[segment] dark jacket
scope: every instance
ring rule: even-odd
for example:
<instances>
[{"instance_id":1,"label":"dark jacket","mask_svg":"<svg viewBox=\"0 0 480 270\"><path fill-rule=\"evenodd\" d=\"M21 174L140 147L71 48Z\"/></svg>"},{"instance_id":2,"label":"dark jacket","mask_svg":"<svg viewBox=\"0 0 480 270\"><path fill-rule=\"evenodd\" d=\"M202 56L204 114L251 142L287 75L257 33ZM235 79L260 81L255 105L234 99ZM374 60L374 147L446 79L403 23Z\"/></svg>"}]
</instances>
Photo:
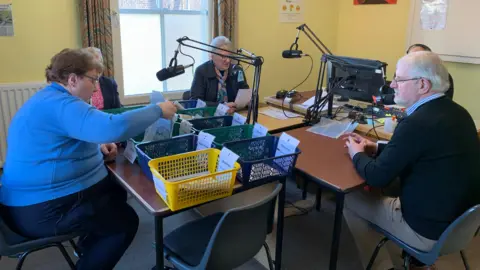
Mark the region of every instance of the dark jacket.
<instances>
[{"instance_id":1,"label":"dark jacket","mask_svg":"<svg viewBox=\"0 0 480 270\"><path fill-rule=\"evenodd\" d=\"M357 153L353 158L354 167L368 185L376 187L385 187L399 176L401 182L401 193L400 197L402 213L406 221L413 230L425 237L436 241L447 227L470 207L480 203L480 144L474 122L468 112L462 107L447 97L442 97L423 104L409 116L399 123L389 143L385 145L379 144L379 151L375 160L364 153Z\"/></svg>"},{"instance_id":2,"label":"dark jacket","mask_svg":"<svg viewBox=\"0 0 480 270\"><path fill-rule=\"evenodd\" d=\"M117 84L114 79L108 77L102 76L101 76L99 80L99 82L102 94L104 101L104 110L111 109L119 108L123 106L122 105L119 98L118 88Z\"/></svg>"},{"instance_id":3,"label":"dark jacket","mask_svg":"<svg viewBox=\"0 0 480 270\"><path fill-rule=\"evenodd\" d=\"M213 62L210 60L197 67L194 76L191 88L190 99L200 99L206 102L207 106L214 106L218 105L217 99L218 85L218 81ZM227 72L228 74L226 83L228 102L234 102L236 98L239 89L248 89L249 87L242 67L238 65L231 65ZM183 98L187 97L187 93Z\"/></svg>"},{"instance_id":4,"label":"dark jacket","mask_svg":"<svg viewBox=\"0 0 480 270\"><path fill-rule=\"evenodd\" d=\"M394 99L394 91L393 89L389 87L385 87L384 89L385 93L382 93L383 104L387 105L391 105L395 104ZM446 93L444 94L451 99L453 99L454 91L454 84L452 76L449 73L449 78L450 86Z\"/></svg>"}]
</instances>

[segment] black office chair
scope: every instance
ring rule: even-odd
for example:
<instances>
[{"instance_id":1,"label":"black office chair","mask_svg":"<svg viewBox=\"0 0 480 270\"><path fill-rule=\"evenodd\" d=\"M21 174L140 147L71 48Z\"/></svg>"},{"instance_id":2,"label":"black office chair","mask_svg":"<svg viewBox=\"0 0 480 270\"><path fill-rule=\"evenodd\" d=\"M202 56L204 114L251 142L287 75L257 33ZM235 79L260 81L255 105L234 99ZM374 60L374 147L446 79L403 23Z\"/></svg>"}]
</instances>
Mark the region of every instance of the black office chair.
<instances>
[{"instance_id":1,"label":"black office chair","mask_svg":"<svg viewBox=\"0 0 480 270\"><path fill-rule=\"evenodd\" d=\"M41 250L51 247L57 247L64 257L71 269L75 269L75 265L62 244L62 242L69 241L73 248L77 249L73 240L78 234L65 235L36 239L29 239L19 235L10 229L4 221L0 212L0 260L2 256L17 257L19 260L16 267L17 270L21 270L27 256L32 253Z\"/></svg>"},{"instance_id":2,"label":"black office chair","mask_svg":"<svg viewBox=\"0 0 480 270\"><path fill-rule=\"evenodd\" d=\"M189 90L187 91L185 91L182 95L182 100L190 100L191 96L191 91Z\"/></svg>"},{"instance_id":3,"label":"black office chair","mask_svg":"<svg viewBox=\"0 0 480 270\"><path fill-rule=\"evenodd\" d=\"M228 210L226 213L217 213L186 224L175 230L169 234L164 238L164 252L165 258L171 262L177 270L195 270L206 269L210 270L225 269L233 269L245 263L250 260L259 252L263 245L266 249L270 269L273 269L273 263L268 248L264 242L269 231L271 231L273 210L275 206L276 198L282 187L282 184L278 184L272 193L260 201L249 205Z\"/></svg>"}]
</instances>

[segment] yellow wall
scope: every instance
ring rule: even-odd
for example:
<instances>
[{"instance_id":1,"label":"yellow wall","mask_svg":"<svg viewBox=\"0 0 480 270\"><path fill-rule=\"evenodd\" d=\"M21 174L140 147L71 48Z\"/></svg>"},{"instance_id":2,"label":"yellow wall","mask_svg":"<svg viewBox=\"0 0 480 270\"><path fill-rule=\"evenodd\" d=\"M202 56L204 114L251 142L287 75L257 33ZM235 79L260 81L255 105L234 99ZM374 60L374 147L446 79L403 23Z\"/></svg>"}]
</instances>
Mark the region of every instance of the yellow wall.
<instances>
[{"instance_id":1,"label":"yellow wall","mask_svg":"<svg viewBox=\"0 0 480 270\"><path fill-rule=\"evenodd\" d=\"M260 94L263 101L263 96L275 94L278 90L291 88L302 81L308 73L310 65L310 60L306 58L296 59L282 59L282 51L288 49L293 42L297 32L296 27L301 23L279 23L279 0L240 0L239 4L238 27L238 46L251 51L265 58L265 62L262 68ZM336 38L338 7L337 0L304 0L305 8L305 20L308 25L331 50L335 48ZM313 45L306 36L301 34L298 48L313 56L315 64L311 76L298 90L303 91L315 89L320 57L321 53ZM252 82L253 67L247 70L250 85Z\"/></svg>"},{"instance_id":2,"label":"yellow wall","mask_svg":"<svg viewBox=\"0 0 480 270\"><path fill-rule=\"evenodd\" d=\"M76 0L15 0L13 3L14 37L0 37L0 83L32 82L33 81L44 81L44 71L51 57L62 49L67 48L80 47L81 43L79 27L79 16L78 16ZM12 0L0 0L0 4L12 3Z\"/></svg>"},{"instance_id":3,"label":"yellow wall","mask_svg":"<svg viewBox=\"0 0 480 270\"><path fill-rule=\"evenodd\" d=\"M405 52L407 41L407 30L409 22L410 8L410 1L406 0L399 0L396 5L376 5L354 6L351 0L338 0L339 4L338 21L338 28L335 54L383 60L389 64L387 70L390 79L395 69L396 62ZM456 63L447 63L447 67L449 71L454 79L455 87L455 93L454 100L466 108L472 115L474 119L480 119L480 107L478 103L480 83L480 65L476 65Z\"/></svg>"}]
</instances>

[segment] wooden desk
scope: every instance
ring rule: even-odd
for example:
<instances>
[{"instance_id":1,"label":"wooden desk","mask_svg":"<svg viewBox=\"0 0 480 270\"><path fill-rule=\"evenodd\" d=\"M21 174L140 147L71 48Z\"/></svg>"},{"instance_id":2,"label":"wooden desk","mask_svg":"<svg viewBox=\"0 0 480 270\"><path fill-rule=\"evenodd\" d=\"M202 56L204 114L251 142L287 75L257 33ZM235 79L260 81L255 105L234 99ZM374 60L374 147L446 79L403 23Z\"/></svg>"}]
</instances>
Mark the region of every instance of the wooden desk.
<instances>
[{"instance_id":1,"label":"wooden desk","mask_svg":"<svg viewBox=\"0 0 480 270\"><path fill-rule=\"evenodd\" d=\"M115 162L107 164L108 170L114 174L117 180L150 214L154 216L155 228L155 236L156 269L164 269L163 246L163 218L191 209L192 208L183 209L178 211L172 212L156 192L153 182L145 176L140 167L137 163L131 164L123 155L123 151L120 151ZM278 198L277 216L278 214L277 225L275 264L275 269L280 270L281 266L283 235L284 211L285 200L286 178L278 179L283 185L283 186ZM247 190L241 183L236 182L234 188L234 193L241 192ZM269 181L260 182L258 181L257 185L250 188L273 182L271 178Z\"/></svg>"},{"instance_id":2,"label":"wooden desk","mask_svg":"<svg viewBox=\"0 0 480 270\"><path fill-rule=\"evenodd\" d=\"M296 118L291 118L283 120L274 118L260 113L263 110L269 110L270 106L265 105L259 107L259 112L257 122L267 128L270 134L274 134L280 132L297 128L304 126L303 118L300 117ZM248 112L244 111L239 113L245 117Z\"/></svg>"},{"instance_id":3,"label":"wooden desk","mask_svg":"<svg viewBox=\"0 0 480 270\"><path fill-rule=\"evenodd\" d=\"M336 269L338 255L341 227L343 218L344 198L345 194L364 185L364 181L356 172L347 151L344 147L344 142L340 139L334 139L306 131L310 127L305 127L286 132L290 135L296 138L300 141L299 147L302 152L297 159L296 168L301 175L325 188L327 188L335 192L336 196L336 205L332 244L330 254L330 262L329 269ZM317 204L321 199L321 192L317 192Z\"/></svg>"}]
</instances>

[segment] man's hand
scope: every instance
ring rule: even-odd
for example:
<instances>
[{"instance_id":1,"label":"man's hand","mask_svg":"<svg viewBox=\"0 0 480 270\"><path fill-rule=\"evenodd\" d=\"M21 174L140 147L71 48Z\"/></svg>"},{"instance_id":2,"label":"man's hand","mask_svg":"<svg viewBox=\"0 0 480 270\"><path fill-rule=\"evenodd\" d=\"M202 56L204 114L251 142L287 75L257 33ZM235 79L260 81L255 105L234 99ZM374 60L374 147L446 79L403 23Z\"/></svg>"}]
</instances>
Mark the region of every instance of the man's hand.
<instances>
[{"instance_id":1,"label":"man's hand","mask_svg":"<svg viewBox=\"0 0 480 270\"><path fill-rule=\"evenodd\" d=\"M347 133L341 136L347 142L351 137L356 144L361 144L365 146L364 148L364 152L371 157L375 156L377 152L377 144L361 136L356 133ZM347 145L344 146L347 147Z\"/></svg>"},{"instance_id":2,"label":"man's hand","mask_svg":"<svg viewBox=\"0 0 480 270\"><path fill-rule=\"evenodd\" d=\"M347 140L345 145L348 149L349 154L352 159L357 153L361 152L365 152L365 148L366 146L365 142L363 142L357 143L353 137L348 137L348 140Z\"/></svg>"},{"instance_id":3,"label":"man's hand","mask_svg":"<svg viewBox=\"0 0 480 270\"><path fill-rule=\"evenodd\" d=\"M104 161L107 162L115 160L115 159L117 155L117 147L115 143L110 143L106 144L102 144L101 146L101 150L104 156Z\"/></svg>"},{"instance_id":4,"label":"man's hand","mask_svg":"<svg viewBox=\"0 0 480 270\"><path fill-rule=\"evenodd\" d=\"M228 102L230 103L226 103L224 104L230 108L227 112L229 114L231 114L235 112L236 110L236 104L233 102Z\"/></svg>"}]
</instances>

